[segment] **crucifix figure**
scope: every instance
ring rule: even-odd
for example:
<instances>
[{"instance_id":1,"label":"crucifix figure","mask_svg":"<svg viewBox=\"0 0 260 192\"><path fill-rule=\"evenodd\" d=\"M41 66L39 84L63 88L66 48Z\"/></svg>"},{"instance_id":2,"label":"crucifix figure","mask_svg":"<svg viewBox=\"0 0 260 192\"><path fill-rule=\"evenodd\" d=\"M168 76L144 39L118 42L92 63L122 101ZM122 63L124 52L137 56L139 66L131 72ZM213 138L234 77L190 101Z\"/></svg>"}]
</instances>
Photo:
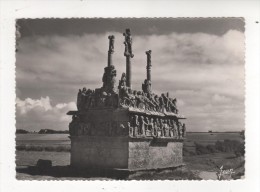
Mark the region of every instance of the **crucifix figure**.
<instances>
[{"instance_id":1,"label":"crucifix figure","mask_svg":"<svg viewBox=\"0 0 260 192\"><path fill-rule=\"evenodd\" d=\"M130 29L126 29L126 32L124 33L123 34L125 38L124 45L125 43L125 50L124 55L126 58L126 86L131 89L131 58L135 57L134 56L134 54L132 52L132 40L131 33Z\"/></svg>"},{"instance_id":2,"label":"crucifix figure","mask_svg":"<svg viewBox=\"0 0 260 192\"><path fill-rule=\"evenodd\" d=\"M122 34L125 36L125 43L124 41L125 46L125 50L124 55L129 57L129 55L132 59L134 56L134 54L132 52L132 40L131 33L130 29L126 29L126 32Z\"/></svg>"}]
</instances>

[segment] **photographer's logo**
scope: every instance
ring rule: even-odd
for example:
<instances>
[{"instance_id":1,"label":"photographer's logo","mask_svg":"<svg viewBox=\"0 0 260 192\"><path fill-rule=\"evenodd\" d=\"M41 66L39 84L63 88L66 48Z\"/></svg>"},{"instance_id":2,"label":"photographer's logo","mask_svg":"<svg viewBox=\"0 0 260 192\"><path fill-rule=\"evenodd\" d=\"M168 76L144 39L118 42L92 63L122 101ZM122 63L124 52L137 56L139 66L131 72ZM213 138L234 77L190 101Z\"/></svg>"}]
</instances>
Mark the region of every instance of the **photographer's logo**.
<instances>
[{"instance_id":1,"label":"photographer's logo","mask_svg":"<svg viewBox=\"0 0 260 192\"><path fill-rule=\"evenodd\" d=\"M235 173L233 169L225 169L227 170L223 169L223 164L220 168L219 172L217 174L219 180L224 180L222 179L227 180L232 179L232 174L234 174Z\"/></svg>"}]
</instances>

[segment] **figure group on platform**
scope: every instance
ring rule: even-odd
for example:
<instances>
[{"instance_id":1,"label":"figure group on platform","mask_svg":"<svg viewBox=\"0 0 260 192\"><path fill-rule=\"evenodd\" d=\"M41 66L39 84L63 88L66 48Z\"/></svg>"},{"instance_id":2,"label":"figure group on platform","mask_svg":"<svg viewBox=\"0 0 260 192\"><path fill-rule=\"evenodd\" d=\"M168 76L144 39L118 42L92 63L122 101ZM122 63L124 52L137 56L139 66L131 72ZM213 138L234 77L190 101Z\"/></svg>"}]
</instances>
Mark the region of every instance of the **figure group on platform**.
<instances>
[{"instance_id":1,"label":"figure group on platform","mask_svg":"<svg viewBox=\"0 0 260 192\"><path fill-rule=\"evenodd\" d=\"M175 99L173 99L168 96L164 94L161 94L161 96L151 93L146 93L142 91L136 91L131 89L124 86L120 86L120 85L124 85L123 81L121 79L119 87L120 87L119 91L120 99L120 104L123 106L136 108L150 110L150 111L165 112L171 112L177 114L178 114L178 110L176 105L177 101L175 97Z\"/></svg>"},{"instance_id":2,"label":"figure group on platform","mask_svg":"<svg viewBox=\"0 0 260 192\"><path fill-rule=\"evenodd\" d=\"M117 107L118 105L118 94L114 93L108 93L104 91L101 89L92 90L84 88L82 89L83 90L79 89L77 100L77 107L79 111L83 111L88 109L90 108L109 107Z\"/></svg>"},{"instance_id":3,"label":"figure group on platform","mask_svg":"<svg viewBox=\"0 0 260 192\"><path fill-rule=\"evenodd\" d=\"M156 117L150 117L139 115L133 115L131 118L130 123L129 121L127 127L128 125L129 133L130 137L145 137L149 136L158 137L167 137L176 138L181 139L179 138L184 138L186 134L186 129L185 124L183 124L174 119L168 119Z\"/></svg>"}]
</instances>

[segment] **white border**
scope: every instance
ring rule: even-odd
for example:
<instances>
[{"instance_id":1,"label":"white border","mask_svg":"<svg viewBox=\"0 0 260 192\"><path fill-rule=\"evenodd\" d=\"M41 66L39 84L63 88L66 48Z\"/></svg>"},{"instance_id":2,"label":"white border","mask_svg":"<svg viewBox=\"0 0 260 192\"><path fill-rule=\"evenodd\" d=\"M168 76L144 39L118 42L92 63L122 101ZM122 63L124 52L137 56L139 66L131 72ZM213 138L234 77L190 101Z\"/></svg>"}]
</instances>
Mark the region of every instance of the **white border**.
<instances>
[{"instance_id":1,"label":"white border","mask_svg":"<svg viewBox=\"0 0 260 192\"><path fill-rule=\"evenodd\" d=\"M259 9L260 5L259 1L232 1L228 0L224 1L211 0L205 1L192 0L178 1L109 1L90 1L86 0L72 1L66 0L46 1L32 1L26 0L16 1L0 0L0 27L1 31L0 41L1 45L0 54L0 103L1 117L0 121L1 125L0 172L0 191L63 191L120 191L186 191L198 191L202 192L215 191L234 191L238 192L251 191L260 191L260 186L258 182L260 180L259 136L259 120L260 116L259 111L259 90L260 86L259 49L259 24ZM237 181L138 181L50 181L17 181L15 178L15 144L14 140L15 126L15 57L14 53L15 47L15 40L14 35L16 18L41 18L43 17L48 18L52 17L56 18L83 17L244 17L246 22L246 132L246 179Z\"/></svg>"}]
</instances>

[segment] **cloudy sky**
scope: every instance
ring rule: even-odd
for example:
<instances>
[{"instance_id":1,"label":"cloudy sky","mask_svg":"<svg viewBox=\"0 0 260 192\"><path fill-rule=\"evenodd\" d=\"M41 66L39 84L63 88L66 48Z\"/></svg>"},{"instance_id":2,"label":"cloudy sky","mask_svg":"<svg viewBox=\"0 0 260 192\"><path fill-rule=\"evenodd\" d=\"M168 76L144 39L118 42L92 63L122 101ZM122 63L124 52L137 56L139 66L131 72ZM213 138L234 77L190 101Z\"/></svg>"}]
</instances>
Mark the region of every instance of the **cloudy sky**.
<instances>
[{"instance_id":1,"label":"cloudy sky","mask_svg":"<svg viewBox=\"0 0 260 192\"><path fill-rule=\"evenodd\" d=\"M133 40L133 52L135 56L132 60L132 81L133 89L141 90L141 85L146 76L146 58L145 51L152 49L152 88L155 93L162 93L169 92L171 97L177 98L179 112L187 117L186 123L188 131L239 131L244 129L244 22L241 18L217 19L203 19L198 19L57 19L49 19L37 20L24 19L17 21L20 26L21 37L16 58L16 78L17 128L35 131L46 128L61 130L66 130L71 118L65 114L68 110L77 110L75 105L78 89L84 87L94 89L102 86L102 77L104 68L107 64L108 35L115 34L115 50L113 62L117 70L117 81L125 70L124 43L124 38L122 34L126 28L131 28Z\"/></svg>"}]
</instances>

